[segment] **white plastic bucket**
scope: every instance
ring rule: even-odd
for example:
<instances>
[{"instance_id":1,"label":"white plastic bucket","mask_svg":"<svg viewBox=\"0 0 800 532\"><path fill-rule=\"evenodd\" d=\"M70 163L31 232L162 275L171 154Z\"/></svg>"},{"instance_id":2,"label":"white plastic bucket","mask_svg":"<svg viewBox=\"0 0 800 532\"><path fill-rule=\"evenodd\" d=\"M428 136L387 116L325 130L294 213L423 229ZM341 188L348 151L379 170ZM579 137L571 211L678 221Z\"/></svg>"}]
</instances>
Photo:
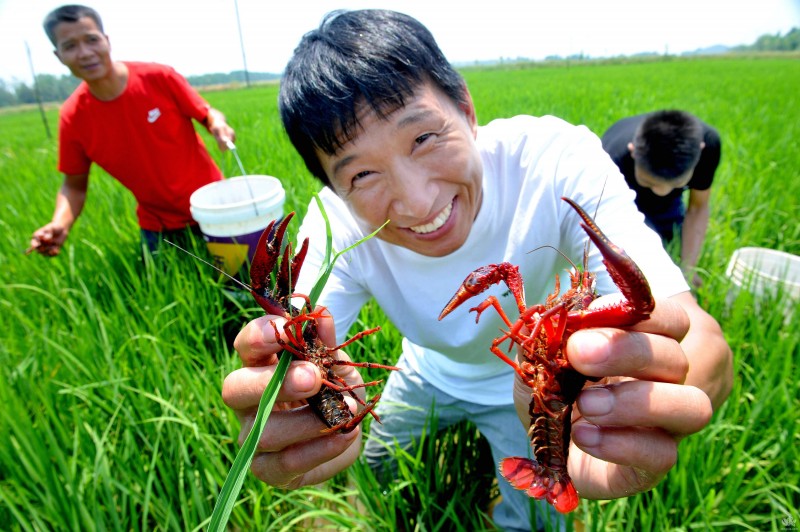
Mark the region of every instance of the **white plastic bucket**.
<instances>
[{"instance_id":1,"label":"white plastic bucket","mask_svg":"<svg viewBox=\"0 0 800 532\"><path fill-rule=\"evenodd\" d=\"M285 192L280 181L275 177L264 175L247 175L223 180L208 184L195 191L190 198L190 209L192 216L198 223L216 265L230 275L235 275L243 265L246 259L251 261L260 235L272 220L280 219L283 215L283 207L285 200Z\"/></svg>"},{"instance_id":2,"label":"white plastic bucket","mask_svg":"<svg viewBox=\"0 0 800 532\"><path fill-rule=\"evenodd\" d=\"M784 303L786 321L790 320L792 314L800 303L800 256L793 255L785 252L764 248L752 247L746 247L735 250L727 266L726 274L734 286L730 298L734 297L739 290L747 290L757 298L774 298L779 296Z\"/></svg>"}]
</instances>

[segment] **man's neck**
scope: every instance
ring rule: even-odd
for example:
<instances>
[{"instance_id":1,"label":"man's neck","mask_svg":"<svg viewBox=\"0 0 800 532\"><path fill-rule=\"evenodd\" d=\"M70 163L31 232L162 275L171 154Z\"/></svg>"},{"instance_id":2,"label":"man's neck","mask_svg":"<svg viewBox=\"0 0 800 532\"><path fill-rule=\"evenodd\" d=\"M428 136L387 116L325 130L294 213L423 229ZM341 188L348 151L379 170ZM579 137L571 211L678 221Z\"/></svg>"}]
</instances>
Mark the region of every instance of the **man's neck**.
<instances>
[{"instance_id":1,"label":"man's neck","mask_svg":"<svg viewBox=\"0 0 800 532\"><path fill-rule=\"evenodd\" d=\"M121 95L127 85L128 75L128 68L124 63L115 61L109 74L101 79L86 81L90 91L96 98L102 101L109 101L114 99Z\"/></svg>"}]
</instances>

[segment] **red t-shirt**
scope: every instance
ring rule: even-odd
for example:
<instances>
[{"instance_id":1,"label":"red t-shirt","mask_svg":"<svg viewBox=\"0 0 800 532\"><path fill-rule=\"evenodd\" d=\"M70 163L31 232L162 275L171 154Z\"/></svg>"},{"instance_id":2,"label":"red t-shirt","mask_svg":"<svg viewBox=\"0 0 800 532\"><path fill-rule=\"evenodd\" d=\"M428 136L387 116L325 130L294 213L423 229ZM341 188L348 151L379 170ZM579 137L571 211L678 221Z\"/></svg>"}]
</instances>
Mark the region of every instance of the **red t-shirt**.
<instances>
[{"instance_id":1,"label":"red t-shirt","mask_svg":"<svg viewBox=\"0 0 800 532\"><path fill-rule=\"evenodd\" d=\"M184 228L195 223L190 214L188 197L203 185L223 179L222 174L211 158L191 119L202 121L207 117L209 104L171 67L150 63L125 62L129 72L127 84L123 93L112 101L100 101L91 94L85 82L78 87L61 108L59 130L59 170L66 174L87 174L93 161L100 166L132 192L138 201L137 214L141 228L156 231Z\"/></svg>"}]
</instances>

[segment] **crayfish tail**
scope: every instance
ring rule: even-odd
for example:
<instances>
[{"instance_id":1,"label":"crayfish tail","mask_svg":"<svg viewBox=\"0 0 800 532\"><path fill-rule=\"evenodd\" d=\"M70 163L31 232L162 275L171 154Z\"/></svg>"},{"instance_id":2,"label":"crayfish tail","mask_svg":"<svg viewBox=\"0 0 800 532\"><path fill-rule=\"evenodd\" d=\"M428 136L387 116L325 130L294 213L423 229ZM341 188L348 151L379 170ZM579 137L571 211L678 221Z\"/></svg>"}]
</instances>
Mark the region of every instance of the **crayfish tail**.
<instances>
[{"instance_id":1,"label":"crayfish tail","mask_svg":"<svg viewBox=\"0 0 800 532\"><path fill-rule=\"evenodd\" d=\"M500 471L503 477L516 489L524 491L531 497L537 499L546 499L558 512L566 514L576 509L579 503L579 496L569 476L565 473L559 473L543 466L534 460L522 457L508 457L500 461Z\"/></svg>"}]
</instances>

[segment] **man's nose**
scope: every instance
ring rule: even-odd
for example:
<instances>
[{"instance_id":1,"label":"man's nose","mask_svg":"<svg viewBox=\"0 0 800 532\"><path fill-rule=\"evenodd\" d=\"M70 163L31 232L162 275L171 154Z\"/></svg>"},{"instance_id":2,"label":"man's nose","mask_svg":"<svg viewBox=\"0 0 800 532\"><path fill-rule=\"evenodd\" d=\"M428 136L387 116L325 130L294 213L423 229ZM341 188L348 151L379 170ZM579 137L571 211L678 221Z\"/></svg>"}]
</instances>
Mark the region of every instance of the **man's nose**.
<instances>
[{"instance_id":1,"label":"man's nose","mask_svg":"<svg viewBox=\"0 0 800 532\"><path fill-rule=\"evenodd\" d=\"M397 215L418 218L422 218L430 214L431 207L436 198L436 191L432 189L432 184L426 172L416 165L401 163L393 168L391 177L392 197L392 209Z\"/></svg>"},{"instance_id":2,"label":"man's nose","mask_svg":"<svg viewBox=\"0 0 800 532\"><path fill-rule=\"evenodd\" d=\"M81 57L86 56L91 54L92 52L92 48L86 43L80 42L77 44L78 56Z\"/></svg>"}]
</instances>

